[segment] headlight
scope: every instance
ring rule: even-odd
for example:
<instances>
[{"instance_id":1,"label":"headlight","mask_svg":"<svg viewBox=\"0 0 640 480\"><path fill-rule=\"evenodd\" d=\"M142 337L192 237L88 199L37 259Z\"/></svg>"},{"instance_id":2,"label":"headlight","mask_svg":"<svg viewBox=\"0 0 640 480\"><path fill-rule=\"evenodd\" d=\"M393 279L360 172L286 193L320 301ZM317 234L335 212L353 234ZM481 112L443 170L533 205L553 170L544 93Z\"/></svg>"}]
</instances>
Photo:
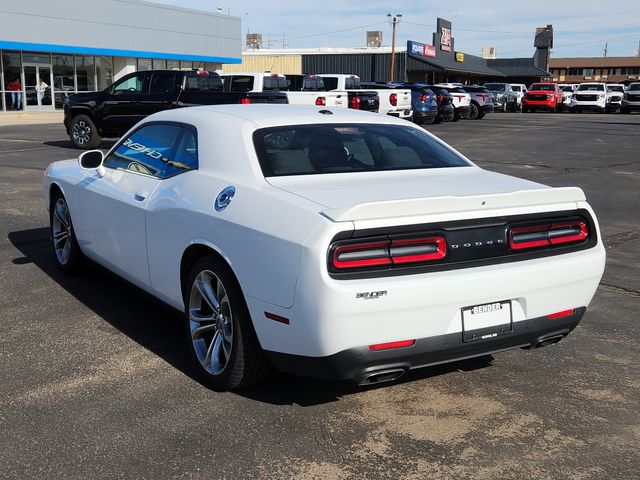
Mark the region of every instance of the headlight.
<instances>
[{"instance_id":1,"label":"headlight","mask_svg":"<svg viewBox=\"0 0 640 480\"><path fill-rule=\"evenodd\" d=\"M572 94L571 97L571 99L575 100L577 98L576 95L577 94Z\"/></svg>"},{"instance_id":2,"label":"headlight","mask_svg":"<svg viewBox=\"0 0 640 480\"><path fill-rule=\"evenodd\" d=\"M606 96L605 94L600 94L599 97L600 100L604 99Z\"/></svg>"}]
</instances>

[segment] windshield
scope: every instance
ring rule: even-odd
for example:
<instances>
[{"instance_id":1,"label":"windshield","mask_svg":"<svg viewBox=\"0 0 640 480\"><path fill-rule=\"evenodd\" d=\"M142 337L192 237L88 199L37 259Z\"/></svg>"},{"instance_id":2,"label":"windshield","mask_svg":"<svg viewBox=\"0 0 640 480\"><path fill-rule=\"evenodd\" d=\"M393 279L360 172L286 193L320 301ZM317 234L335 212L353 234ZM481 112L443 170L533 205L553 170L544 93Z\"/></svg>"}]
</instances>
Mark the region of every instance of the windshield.
<instances>
[{"instance_id":1,"label":"windshield","mask_svg":"<svg viewBox=\"0 0 640 480\"><path fill-rule=\"evenodd\" d=\"M400 125L354 124L322 124L275 127L260 129L254 132L253 139L264 177L278 176L415 169L458 167L471 166L462 157L437 141L420 129Z\"/></svg>"},{"instance_id":2,"label":"windshield","mask_svg":"<svg viewBox=\"0 0 640 480\"><path fill-rule=\"evenodd\" d=\"M521 91L521 87L518 85L511 85L512 89L513 90L517 92L520 92Z\"/></svg>"},{"instance_id":3,"label":"windshield","mask_svg":"<svg viewBox=\"0 0 640 480\"><path fill-rule=\"evenodd\" d=\"M530 91L555 91L555 85L551 84L532 84L529 90Z\"/></svg>"},{"instance_id":4,"label":"windshield","mask_svg":"<svg viewBox=\"0 0 640 480\"><path fill-rule=\"evenodd\" d=\"M634 90L632 91L639 90L640 90L640 83L634 83L629 85L628 90Z\"/></svg>"},{"instance_id":5,"label":"windshield","mask_svg":"<svg viewBox=\"0 0 640 480\"><path fill-rule=\"evenodd\" d=\"M503 84L496 84L488 83L483 86L489 90L496 91L505 91L505 85Z\"/></svg>"},{"instance_id":6,"label":"windshield","mask_svg":"<svg viewBox=\"0 0 640 480\"><path fill-rule=\"evenodd\" d=\"M578 91L604 91L604 86L601 84L582 84L578 87Z\"/></svg>"},{"instance_id":7,"label":"windshield","mask_svg":"<svg viewBox=\"0 0 640 480\"><path fill-rule=\"evenodd\" d=\"M560 86L560 89L564 92L573 92L573 88L569 85L564 85L566 86Z\"/></svg>"},{"instance_id":8,"label":"windshield","mask_svg":"<svg viewBox=\"0 0 640 480\"><path fill-rule=\"evenodd\" d=\"M609 86L606 88L610 91L617 92L624 92L624 87L621 85L615 85L611 86Z\"/></svg>"}]
</instances>

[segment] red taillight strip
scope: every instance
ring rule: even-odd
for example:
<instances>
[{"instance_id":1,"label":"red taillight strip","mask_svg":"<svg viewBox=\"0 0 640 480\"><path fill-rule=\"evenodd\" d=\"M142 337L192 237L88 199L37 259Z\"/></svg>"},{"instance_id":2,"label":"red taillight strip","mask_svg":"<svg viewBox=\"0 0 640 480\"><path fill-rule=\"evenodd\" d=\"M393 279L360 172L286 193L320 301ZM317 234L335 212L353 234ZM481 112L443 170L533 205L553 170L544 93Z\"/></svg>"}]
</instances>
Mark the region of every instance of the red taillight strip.
<instances>
[{"instance_id":1,"label":"red taillight strip","mask_svg":"<svg viewBox=\"0 0 640 480\"><path fill-rule=\"evenodd\" d=\"M391 349L401 348L413 346L415 344L415 340L404 340L402 341L398 341L369 345L369 350L374 351L386 350Z\"/></svg>"},{"instance_id":2,"label":"red taillight strip","mask_svg":"<svg viewBox=\"0 0 640 480\"><path fill-rule=\"evenodd\" d=\"M395 93L391 93L389 97L390 103L392 106L397 106L397 94Z\"/></svg>"},{"instance_id":3,"label":"red taillight strip","mask_svg":"<svg viewBox=\"0 0 640 480\"><path fill-rule=\"evenodd\" d=\"M351 108L354 109L360 109L360 98L356 96L353 96L351 100Z\"/></svg>"},{"instance_id":4,"label":"red taillight strip","mask_svg":"<svg viewBox=\"0 0 640 480\"><path fill-rule=\"evenodd\" d=\"M551 320L571 315L575 313L575 309L569 309L567 310L566 310L547 315L547 319Z\"/></svg>"},{"instance_id":5,"label":"red taillight strip","mask_svg":"<svg viewBox=\"0 0 640 480\"><path fill-rule=\"evenodd\" d=\"M390 254L394 264L400 264L436 260L446 257L446 243L444 237L429 237L424 238L401 240L392 240L390 250Z\"/></svg>"},{"instance_id":6,"label":"red taillight strip","mask_svg":"<svg viewBox=\"0 0 640 480\"><path fill-rule=\"evenodd\" d=\"M588 228L587 224L584 220L574 221L523 227L516 227L509 230L509 245L512 250L519 250L563 244L579 242L585 240L588 236Z\"/></svg>"},{"instance_id":7,"label":"red taillight strip","mask_svg":"<svg viewBox=\"0 0 640 480\"><path fill-rule=\"evenodd\" d=\"M334 251L332 261L334 267L340 269L387 265L391 264L391 259L389 255L389 241L381 241L377 242L372 242L338 246Z\"/></svg>"},{"instance_id":8,"label":"red taillight strip","mask_svg":"<svg viewBox=\"0 0 640 480\"><path fill-rule=\"evenodd\" d=\"M422 238L395 239L340 245L333 250L332 263L334 268L341 269L414 263L438 260L446 257L446 242L444 237L426 237Z\"/></svg>"},{"instance_id":9,"label":"red taillight strip","mask_svg":"<svg viewBox=\"0 0 640 480\"><path fill-rule=\"evenodd\" d=\"M317 97L315 103L315 105L320 106L326 106L326 101L325 97Z\"/></svg>"}]
</instances>

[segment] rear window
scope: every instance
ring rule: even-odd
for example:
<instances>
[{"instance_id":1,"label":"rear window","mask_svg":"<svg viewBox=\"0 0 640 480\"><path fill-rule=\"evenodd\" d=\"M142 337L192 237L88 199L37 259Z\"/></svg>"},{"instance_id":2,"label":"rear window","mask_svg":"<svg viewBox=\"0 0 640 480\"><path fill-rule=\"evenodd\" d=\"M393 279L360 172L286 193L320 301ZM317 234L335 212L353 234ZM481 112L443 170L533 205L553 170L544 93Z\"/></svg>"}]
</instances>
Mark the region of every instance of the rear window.
<instances>
[{"instance_id":1,"label":"rear window","mask_svg":"<svg viewBox=\"0 0 640 480\"><path fill-rule=\"evenodd\" d=\"M486 88L493 91L505 91L505 85L503 84L498 84L488 83L483 86Z\"/></svg>"},{"instance_id":2,"label":"rear window","mask_svg":"<svg viewBox=\"0 0 640 480\"><path fill-rule=\"evenodd\" d=\"M288 83L285 77L276 76L263 77L263 91L271 91L280 90L284 91L288 90Z\"/></svg>"},{"instance_id":3,"label":"rear window","mask_svg":"<svg viewBox=\"0 0 640 480\"><path fill-rule=\"evenodd\" d=\"M345 79L345 88L348 89L360 89L361 87L361 83L359 78L357 77L349 77Z\"/></svg>"},{"instance_id":4,"label":"rear window","mask_svg":"<svg viewBox=\"0 0 640 480\"><path fill-rule=\"evenodd\" d=\"M521 86L517 85L511 85L512 90L516 92L520 92L522 91Z\"/></svg>"},{"instance_id":5,"label":"rear window","mask_svg":"<svg viewBox=\"0 0 640 480\"><path fill-rule=\"evenodd\" d=\"M374 171L456 167L471 166L462 157L432 138L427 133L415 128L397 125L345 124L329 125L328 124L274 127L257 130L252 136L264 177Z\"/></svg>"},{"instance_id":6,"label":"rear window","mask_svg":"<svg viewBox=\"0 0 640 480\"><path fill-rule=\"evenodd\" d=\"M211 74L209 75L200 74L196 75L186 75L185 90L212 91L219 91L223 89L223 85L222 80L217 74Z\"/></svg>"}]
</instances>

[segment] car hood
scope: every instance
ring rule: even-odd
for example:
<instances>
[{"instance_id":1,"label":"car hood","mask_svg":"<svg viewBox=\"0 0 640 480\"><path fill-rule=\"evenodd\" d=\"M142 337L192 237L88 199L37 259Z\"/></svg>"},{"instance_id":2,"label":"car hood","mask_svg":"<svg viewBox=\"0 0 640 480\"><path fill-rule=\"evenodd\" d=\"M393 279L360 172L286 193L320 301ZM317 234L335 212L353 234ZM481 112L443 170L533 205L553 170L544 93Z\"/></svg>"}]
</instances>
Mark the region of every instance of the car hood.
<instances>
[{"instance_id":1,"label":"car hood","mask_svg":"<svg viewBox=\"0 0 640 480\"><path fill-rule=\"evenodd\" d=\"M269 184L319 204L321 213L335 221L356 220L460 211L470 209L472 204L502 208L510 206L537 205L557 202L555 191L572 190L562 201L584 201L584 195L580 189L555 189L541 184L473 167L455 167L451 168L332 174L302 176L268 177Z\"/></svg>"}]
</instances>

